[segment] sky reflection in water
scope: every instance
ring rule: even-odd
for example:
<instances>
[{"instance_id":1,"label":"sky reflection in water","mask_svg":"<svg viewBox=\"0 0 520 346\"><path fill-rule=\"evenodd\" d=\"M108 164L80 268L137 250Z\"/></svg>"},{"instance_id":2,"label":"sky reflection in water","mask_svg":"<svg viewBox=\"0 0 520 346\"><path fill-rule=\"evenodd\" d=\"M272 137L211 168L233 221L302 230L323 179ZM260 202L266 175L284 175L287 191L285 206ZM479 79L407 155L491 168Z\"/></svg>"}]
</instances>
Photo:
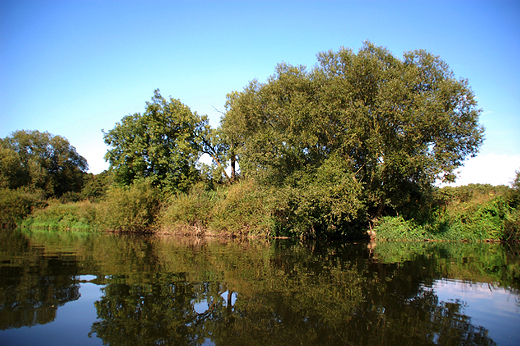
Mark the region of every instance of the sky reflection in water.
<instances>
[{"instance_id":1,"label":"sky reflection in water","mask_svg":"<svg viewBox=\"0 0 520 346\"><path fill-rule=\"evenodd\" d=\"M498 345L515 345L520 342L518 329L520 325L520 303L518 295L514 294L510 291L496 285L488 283L481 283L467 282L456 280L437 280L433 286L432 289L441 302L457 302L463 305L463 313L471 317L473 324L483 326L489 331L489 337L495 341Z\"/></svg>"}]
</instances>

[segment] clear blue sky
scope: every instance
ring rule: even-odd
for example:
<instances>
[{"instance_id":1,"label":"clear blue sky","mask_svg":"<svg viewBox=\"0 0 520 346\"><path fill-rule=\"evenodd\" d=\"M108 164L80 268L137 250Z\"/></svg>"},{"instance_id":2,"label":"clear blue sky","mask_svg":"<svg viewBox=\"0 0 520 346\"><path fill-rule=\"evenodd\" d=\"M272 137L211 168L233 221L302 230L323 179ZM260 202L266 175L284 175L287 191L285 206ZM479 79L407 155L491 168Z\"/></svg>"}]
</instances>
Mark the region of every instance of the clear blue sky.
<instances>
[{"instance_id":1,"label":"clear blue sky","mask_svg":"<svg viewBox=\"0 0 520 346\"><path fill-rule=\"evenodd\" d=\"M509 184L520 167L520 1L514 1L230 1L132 1L128 0L54 1L0 0L0 139L20 129L46 131L66 137L88 161L91 172L98 173L109 166L103 159L106 150L101 129L110 130L125 115L142 111L157 87L164 96L176 97L193 110L209 116L213 127L217 127L221 115L214 109L223 109L226 93L242 89L253 78L263 82L272 74L277 63L283 62L313 66L318 52L348 47L357 52L365 39L387 48L400 58L405 51L424 49L438 55L451 66L456 76L468 79L482 109L481 123L486 127L486 140L478 157L469 160L461 172L458 184L471 183Z\"/></svg>"}]
</instances>

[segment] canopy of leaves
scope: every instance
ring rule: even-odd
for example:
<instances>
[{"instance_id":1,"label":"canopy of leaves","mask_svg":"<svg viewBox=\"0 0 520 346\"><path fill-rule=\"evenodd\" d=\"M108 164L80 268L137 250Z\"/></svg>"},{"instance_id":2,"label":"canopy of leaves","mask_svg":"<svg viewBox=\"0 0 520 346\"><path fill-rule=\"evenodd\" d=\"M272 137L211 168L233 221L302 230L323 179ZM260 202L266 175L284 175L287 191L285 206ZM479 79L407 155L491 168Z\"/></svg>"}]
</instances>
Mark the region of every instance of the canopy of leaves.
<instances>
[{"instance_id":1,"label":"canopy of leaves","mask_svg":"<svg viewBox=\"0 0 520 346\"><path fill-rule=\"evenodd\" d=\"M111 147L104 158L110 163L110 170L114 172L115 181L127 186L136 180L145 178L150 179L154 186L159 186L167 191L186 191L198 179L199 174L196 168L196 163L203 151L203 139L209 131L208 120L206 116L199 116L178 100L171 98L167 100L160 95L159 90L155 90L152 102L147 102L145 112L126 116L111 130L104 133L105 143Z\"/></svg>"},{"instance_id":2,"label":"canopy of leaves","mask_svg":"<svg viewBox=\"0 0 520 346\"><path fill-rule=\"evenodd\" d=\"M358 196L372 217L381 215L385 208L398 211L417 202L436 180L454 181L453 171L462 164L466 157L476 155L483 140L483 129L477 121L481 111L466 80L456 79L446 63L436 56L422 50L405 53L403 59L399 59L385 49L366 42L357 54L346 48L318 54L318 64L310 70L303 66L278 65L275 73L265 84L254 80L241 92L228 95L228 109L223 124L227 132L232 132L239 146L237 152L240 157L242 173L253 176L270 185L279 186L291 184L287 178L300 171L312 172L312 167L318 168L331 158L341 161L344 173L351 176L352 181L363 186ZM359 191L354 183L352 193Z\"/></svg>"},{"instance_id":3,"label":"canopy of leaves","mask_svg":"<svg viewBox=\"0 0 520 346\"><path fill-rule=\"evenodd\" d=\"M86 159L77 153L75 148L63 137L53 135L47 132L21 130L13 133L9 136L0 140L0 187L14 189L21 187L27 187L31 189L42 189L47 196L58 197L68 192L77 192L81 190L88 166Z\"/></svg>"}]
</instances>

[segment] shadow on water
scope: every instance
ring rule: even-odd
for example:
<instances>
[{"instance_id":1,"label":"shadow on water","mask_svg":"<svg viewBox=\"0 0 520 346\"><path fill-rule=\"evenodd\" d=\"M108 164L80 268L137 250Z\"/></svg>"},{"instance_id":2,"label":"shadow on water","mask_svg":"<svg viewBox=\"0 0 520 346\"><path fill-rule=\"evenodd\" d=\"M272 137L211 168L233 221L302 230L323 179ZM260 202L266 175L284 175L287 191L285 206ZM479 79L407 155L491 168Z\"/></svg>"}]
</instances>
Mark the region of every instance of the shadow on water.
<instances>
[{"instance_id":1,"label":"shadow on water","mask_svg":"<svg viewBox=\"0 0 520 346\"><path fill-rule=\"evenodd\" d=\"M493 345L497 339L492 330L496 325L479 325L480 317L468 314L474 304L469 295L452 299L443 295L447 288L458 290L458 283L480 283L508 293L516 309L512 322L520 321L518 299L520 262L517 247L497 244L386 242L378 244L287 240L266 242L257 240L233 241L146 236L125 236L109 234L18 231L0 234L0 329L6 330L39 324L53 324L58 307L78 299L84 284L79 278L89 275L88 283L100 287L94 305L97 318L89 321L90 333L76 337L102 341L106 345L344 345L422 345L426 344ZM453 280L453 285L438 285L443 280ZM520 335L512 329L511 339Z\"/></svg>"}]
</instances>

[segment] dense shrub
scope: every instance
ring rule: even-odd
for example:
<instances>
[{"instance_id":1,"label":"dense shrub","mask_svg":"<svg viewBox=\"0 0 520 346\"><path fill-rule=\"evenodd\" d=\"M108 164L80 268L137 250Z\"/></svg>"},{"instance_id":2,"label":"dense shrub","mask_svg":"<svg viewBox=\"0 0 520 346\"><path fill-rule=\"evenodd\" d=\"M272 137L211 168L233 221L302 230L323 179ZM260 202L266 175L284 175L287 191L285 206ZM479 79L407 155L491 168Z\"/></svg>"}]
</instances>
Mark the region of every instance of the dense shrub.
<instances>
[{"instance_id":1,"label":"dense shrub","mask_svg":"<svg viewBox=\"0 0 520 346\"><path fill-rule=\"evenodd\" d=\"M87 200L67 203L67 199L61 198L48 201L48 207L38 210L24 220L22 225L27 227L51 229L96 230L137 231L144 231L149 230L153 227L160 208L161 194L146 181L139 181L134 184L124 187L112 186L108 191L105 199L96 203Z\"/></svg>"},{"instance_id":2,"label":"dense shrub","mask_svg":"<svg viewBox=\"0 0 520 346\"><path fill-rule=\"evenodd\" d=\"M26 189L21 188L16 190L4 189L0 189L0 227L11 227L18 224L36 208L43 207L45 203L42 198L42 194L37 192L31 192Z\"/></svg>"},{"instance_id":3,"label":"dense shrub","mask_svg":"<svg viewBox=\"0 0 520 346\"><path fill-rule=\"evenodd\" d=\"M413 220L406 220L401 216L386 216L381 218L375 228L377 239L382 240L417 240L427 238L424 229L413 222Z\"/></svg>"},{"instance_id":4,"label":"dense shrub","mask_svg":"<svg viewBox=\"0 0 520 346\"><path fill-rule=\"evenodd\" d=\"M170 230L185 231L195 234L202 234L208 232L223 235L249 235L268 236L272 227L269 205L265 194L252 180L245 180L233 185L220 187L215 190L205 190L202 185L197 186L191 190L189 194L179 194L171 198L168 202L168 207L164 208L160 220L161 227Z\"/></svg>"},{"instance_id":5,"label":"dense shrub","mask_svg":"<svg viewBox=\"0 0 520 346\"><path fill-rule=\"evenodd\" d=\"M515 207L514 190L504 186L497 186L474 184L460 187L445 187L436 192L434 204L431 208L428 220L419 222L412 219L406 220L402 217L385 217L381 219L375 229L378 239L430 239L453 240L514 240L520 238L520 213Z\"/></svg>"},{"instance_id":6,"label":"dense shrub","mask_svg":"<svg viewBox=\"0 0 520 346\"><path fill-rule=\"evenodd\" d=\"M504 226L504 232L503 239L507 241L520 241L520 210L515 208L512 212L505 215Z\"/></svg>"},{"instance_id":7,"label":"dense shrub","mask_svg":"<svg viewBox=\"0 0 520 346\"><path fill-rule=\"evenodd\" d=\"M46 208L38 210L28 217L22 222L23 226L27 227L45 229L72 230L92 230L96 228L96 212L97 206L87 201L83 201L75 203L67 203L63 204L60 200L51 200Z\"/></svg>"},{"instance_id":8,"label":"dense shrub","mask_svg":"<svg viewBox=\"0 0 520 346\"><path fill-rule=\"evenodd\" d=\"M346 165L342 161L332 158L316 169L309 169L297 172L287 180L285 186L279 189L273 190L274 199L273 208L276 219L276 226L278 234L305 237L313 237L325 235L330 236L340 236L359 237L362 229L354 222L361 219L366 210L361 201L362 185L357 182L353 174L348 174Z\"/></svg>"},{"instance_id":9,"label":"dense shrub","mask_svg":"<svg viewBox=\"0 0 520 346\"><path fill-rule=\"evenodd\" d=\"M13 225L20 222L25 216L22 226L52 229L136 231L167 231L198 235L207 234L217 234L229 236L284 236L303 237L340 236L352 238L365 237L367 225L356 223L367 210L359 201L360 191L358 182L343 171L342 167L331 161L331 165L325 164L317 169L296 172L279 187L263 185L252 179L244 179L233 185L210 185L202 181L193 187L189 193L180 193L167 197L147 180L140 180L129 186L110 186L102 200L98 197L75 202L79 197L76 193L65 194L58 199L44 200L37 193L30 193L25 190L0 190L0 206L3 212L0 216L1 225ZM414 240L430 239L439 240L520 240L520 189L514 187L483 185L476 184L454 188L448 187L432 191L430 204L418 205L421 209L415 218L409 214L387 215L374 220L376 239L397 240L401 239Z\"/></svg>"},{"instance_id":10,"label":"dense shrub","mask_svg":"<svg viewBox=\"0 0 520 346\"><path fill-rule=\"evenodd\" d=\"M110 172L105 171L97 175L89 174L89 175L81 191L81 199L87 199L91 201L99 201L105 197L109 187L112 185L112 180L113 178Z\"/></svg>"},{"instance_id":11,"label":"dense shrub","mask_svg":"<svg viewBox=\"0 0 520 346\"><path fill-rule=\"evenodd\" d=\"M162 210L159 223L163 229L170 230L176 229L197 234L201 234L206 231L213 215L213 210L218 202L223 196L222 190L206 190L203 186L199 184L192 189L189 194L182 193L174 195L166 202L167 206Z\"/></svg>"},{"instance_id":12,"label":"dense shrub","mask_svg":"<svg viewBox=\"0 0 520 346\"><path fill-rule=\"evenodd\" d=\"M98 205L97 218L97 224L103 229L122 231L148 231L153 228L161 206L161 193L146 180L139 180L131 185L122 187L120 186L113 186L109 188L106 199Z\"/></svg>"},{"instance_id":13,"label":"dense shrub","mask_svg":"<svg viewBox=\"0 0 520 346\"><path fill-rule=\"evenodd\" d=\"M251 180L245 180L233 185L226 190L224 195L215 206L213 210L213 216L209 224L209 228L218 232L223 232L228 234L264 236L275 235L271 233L273 224L271 214L271 210L267 191L262 189Z\"/></svg>"}]
</instances>

